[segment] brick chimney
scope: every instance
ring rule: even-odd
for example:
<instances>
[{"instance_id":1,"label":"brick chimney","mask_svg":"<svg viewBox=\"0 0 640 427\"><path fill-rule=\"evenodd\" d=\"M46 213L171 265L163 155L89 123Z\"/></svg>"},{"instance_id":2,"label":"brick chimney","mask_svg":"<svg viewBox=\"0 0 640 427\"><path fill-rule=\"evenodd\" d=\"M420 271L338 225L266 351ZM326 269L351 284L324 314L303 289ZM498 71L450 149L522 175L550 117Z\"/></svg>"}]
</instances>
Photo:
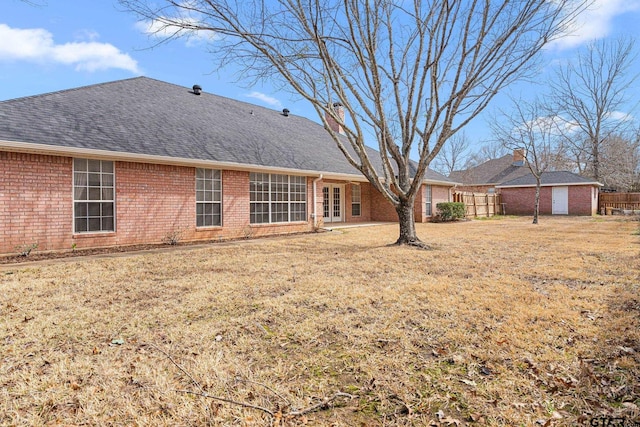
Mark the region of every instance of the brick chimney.
<instances>
[{"instance_id":1,"label":"brick chimney","mask_svg":"<svg viewBox=\"0 0 640 427\"><path fill-rule=\"evenodd\" d=\"M343 126L345 117L345 113L344 108L342 104L338 102L331 104L330 107L340 119L340 122L337 121L332 117L328 114L325 115L325 118L331 129L335 132L342 134L344 134L344 130Z\"/></svg>"},{"instance_id":2,"label":"brick chimney","mask_svg":"<svg viewBox=\"0 0 640 427\"><path fill-rule=\"evenodd\" d=\"M524 166L525 157L524 153L524 149L520 148L521 149L515 149L513 152L513 165L516 166Z\"/></svg>"}]
</instances>

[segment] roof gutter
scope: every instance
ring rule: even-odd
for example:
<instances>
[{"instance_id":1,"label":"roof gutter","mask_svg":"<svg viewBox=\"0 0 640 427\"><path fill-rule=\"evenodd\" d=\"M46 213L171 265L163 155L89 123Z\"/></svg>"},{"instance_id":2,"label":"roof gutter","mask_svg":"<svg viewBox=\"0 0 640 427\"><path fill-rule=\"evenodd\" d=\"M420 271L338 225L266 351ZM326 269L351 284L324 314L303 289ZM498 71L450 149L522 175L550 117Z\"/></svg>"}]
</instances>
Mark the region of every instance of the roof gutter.
<instances>
[{"instance_id":1,"label":"roof gutter","mask_svg":"<svg viewBox=\"0 0 640 427\"><path fill-rule=\"evenodd\" d=\"M78 147L58 146L27 142L0 140L0 150L16 152L73 157L88 157L96 159L157 164L225 169L254 172L267 172L309 176L316 176L321 175L325 179L343 180L357 182L367 182L367 178L358 172L354 174L289 168L232 162L167 156L114 151ZM423 183L449 186L453 186L457 183L435 180L423 180Z\"/></svg>"},{"instance_id":2,"label":"roof gutter","mask_svg":"<svg viewBox=\"0 0 640 427\"><path fill-rule=\"evenodd\" d=\"M359 174L337 173L328 173L314 170L298 169L223 161L177 157L161 155L154 155L75 147L65 147L34 143L30 143L0 140L0 150L14 152L72 157L88 157L96 159L144 163L172 165L194 167L202 167L254 172L265 172L310 176L315 176L324 174L325 178L341 180L366 181L365 177Z\"/></svg>"},{"instance_id":3,"label":"roof gutter","mask_svg":"<svg viewBox=\"0 0 640 427\"><path fill-rule=\"evenodd\" d=\"M562 183L553 183L541 184L540 187L551 187L574 186L604 186L604 184L595 181L593 182L584 182ZM496 185L495 187L496 189L501 188L499 189L506 188L535 188L537 184L524 184L522 185Z\"/></svg>"}]
</instances>

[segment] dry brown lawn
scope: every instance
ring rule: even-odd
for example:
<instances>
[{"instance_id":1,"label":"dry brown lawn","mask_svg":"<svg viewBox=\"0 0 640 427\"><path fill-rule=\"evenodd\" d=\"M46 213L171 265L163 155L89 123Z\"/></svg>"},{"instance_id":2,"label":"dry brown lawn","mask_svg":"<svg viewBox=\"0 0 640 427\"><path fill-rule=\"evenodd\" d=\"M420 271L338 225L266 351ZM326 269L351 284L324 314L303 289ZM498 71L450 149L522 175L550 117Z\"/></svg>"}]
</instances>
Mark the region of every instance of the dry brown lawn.
<instances>
[{"instance_id":1,"label":"dry brown lawn","mask_svg":"<svg viewBox=\"0 0 640 427\"><path fill-rule=\"evenodd\" d=\"M637 222L612 218L542 218L539 226L530 225L530 218L509 218L448 224L418 224L418 234L435 248L430 251L387 245L397 237L397 226L387 225L332 232L209 245L119 256L0 266L0 425L33 426L45 425L180 426L231 425L389 426L402 425L555 426L599 423L616 417L630 425L640 425L640 239ZM231 400L226 402L193 393Z\"/></svg>"}]
</instances>

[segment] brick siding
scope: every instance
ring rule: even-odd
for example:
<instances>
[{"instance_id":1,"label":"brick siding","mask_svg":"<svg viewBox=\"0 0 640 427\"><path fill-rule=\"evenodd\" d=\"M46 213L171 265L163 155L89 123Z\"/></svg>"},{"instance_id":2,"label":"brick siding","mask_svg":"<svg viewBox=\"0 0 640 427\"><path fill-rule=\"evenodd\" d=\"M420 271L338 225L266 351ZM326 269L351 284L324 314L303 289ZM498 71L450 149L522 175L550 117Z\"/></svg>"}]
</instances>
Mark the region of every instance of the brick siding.
<instances>
[{"instance_id":1,"label":"brick siding","mask_svg":"<svg viewBox=\"0 0 640 427\"><path fill-rule=\"evenodd\" d=\"M426 193L425 185L423 185L416 198L414 209L415 222L426 222L430 221L432 216L436 213L436 205L437 203L450 201L450 187L432 185L432 215L427 217L426 212ZM373 221L398 221L398 217L396 212L392 205L385 199L381 193L372 188L371 200L372 212L371 217Z\"/></svg>"},{"instance_id":2,"label":"brick siding","mask_svg":"<svg viewBox=\"0 0 640 427\"><path fill-rule=\"evenodd\" d=\"M209 240L239 238L308 231L312 230L312 178L307 178L307 221L275 224L249 224L249 172L222 170L223 223L221 227L196 228L195 211L195 168L189 167L126 162L115 162L116 207L116 232L73 234L73 181L72 158L56 156L5 152L0 152L0 254L16 253L19 246L38 244L38 250L56 250L150 243L160 243L171 232L180 232L182 241Z\"/></svg>"},{"instance_id":3,"label":"brick siding","mask_svg":"<svg viewBox=\"0 0 640 427\"><path fill-rule=\"evenodd\" d=\"M15 253L19 247L38 243L38 250L46 250L64 248L71 248L72 220L72 158L0 151L0 253Z\"/></svg>"},{"instance_id":4,"label":"brick siding","mask_svg":"<svg viewBox=\"0 0 640 427\"><path fill-rule=\"evenodd\" d=\"M160 243L170 234L179 233L181 241L199 241L240 238L309 231L313 230L313 177L307 177L307 220L298 222L273 224L249 224L249 172L222 170L222 226L196 228L195 167L114 161L116 201L115 232L87 233L73 234L73 159L69 157L9 152L0 151L0 254L17 253L17 247L38 243L38 250L64 250L150 243ZM323 207L322 190L324 183L344 184L344 222L397 221L397 214L391 204L368 182L361 183L361 216L352 216L352 185L343 181L327 181L319 180L316 185L318 226L322 226ZM449 201L449 187L432 186L433 210L439 201ZM415 202L416 222L426 221L424 187Z\"/></svg>"},{"instance_id":5,"label":"brick siding","mask_svg":"<svg viewBox=\"0 0 640 427\"><path fill-rule=\"evenodd\" d=\"M535 203L535 187L521 187L519 188L501 188L500 193L502 197L502 201L505 205L506 214L511 215L533 215ZM593 201L593 186L582 185L568 186L568 215L592 215L596 213L597 207ZM541 187L540 198L540 214L548 215L552 214L552 187Z\"/></svg>"}]
</instances>

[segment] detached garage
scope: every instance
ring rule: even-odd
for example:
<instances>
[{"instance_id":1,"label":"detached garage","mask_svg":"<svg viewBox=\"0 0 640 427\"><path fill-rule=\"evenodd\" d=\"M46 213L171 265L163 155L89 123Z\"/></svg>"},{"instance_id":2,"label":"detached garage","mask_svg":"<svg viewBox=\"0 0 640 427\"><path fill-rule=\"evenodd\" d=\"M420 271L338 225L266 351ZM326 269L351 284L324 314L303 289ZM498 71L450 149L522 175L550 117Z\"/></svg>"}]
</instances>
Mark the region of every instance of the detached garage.
<instances>
[{"instance_id":1,"label":"detached garage","mask_svg":"<svg viewBox=\"0 0 640 427\"><path fill-rule=\"evenodd\" d=\"M599 188L603 185L595 181L567 171L545 172L541 177L540 206L540 214L563 215L593 215L597 213ZM501 195L506 214L515 215L532 215L535 204L536 179L532 174L529 174L497 185L496 189Z\"/></svg>"}]
</instances>

